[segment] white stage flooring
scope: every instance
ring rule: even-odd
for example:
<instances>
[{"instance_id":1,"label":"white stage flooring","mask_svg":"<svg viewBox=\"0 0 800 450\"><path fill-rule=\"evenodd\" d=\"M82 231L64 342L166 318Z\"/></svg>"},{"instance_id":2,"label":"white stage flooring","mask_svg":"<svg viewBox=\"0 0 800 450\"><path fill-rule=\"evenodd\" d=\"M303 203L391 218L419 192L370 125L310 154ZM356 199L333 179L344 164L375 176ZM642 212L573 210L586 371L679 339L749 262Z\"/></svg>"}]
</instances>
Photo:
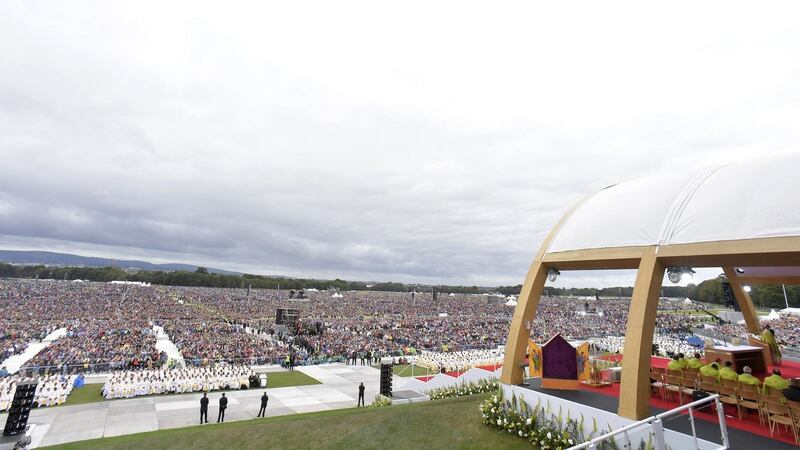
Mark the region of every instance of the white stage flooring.
<instances>
[{"instance_id":1,"label":"white stage flooring","mask_svg":"<svg viewBox=\"0 0 800 450\"><path fill-rule=\"evenodd\" d=\"M32 411L29 424L35 424L32 434L32 448L82 440L199 425L199 400L203 394L185 394L181 395L146 397L108 401L79 405L37 409ZM350 366L342 364L321 365L295 368L318 380L323 384L267 389L270 399L265 415L273 416L354 407L357 403L359 382L363 382L366 388L365 401L368 406L379 391L380 370L367 366ZM229 406L226 412L226 422L256 418L263 389L251 389L242 391L227 391ZM208 416L210 422L216 422L220 392L211 392ZM394 376L393 389L400 389L409 380ZM0 423L5 423L6 414L1 414ZM214 427L213 423L209 423L206 427Z\"/></svg>"}]
</instances>

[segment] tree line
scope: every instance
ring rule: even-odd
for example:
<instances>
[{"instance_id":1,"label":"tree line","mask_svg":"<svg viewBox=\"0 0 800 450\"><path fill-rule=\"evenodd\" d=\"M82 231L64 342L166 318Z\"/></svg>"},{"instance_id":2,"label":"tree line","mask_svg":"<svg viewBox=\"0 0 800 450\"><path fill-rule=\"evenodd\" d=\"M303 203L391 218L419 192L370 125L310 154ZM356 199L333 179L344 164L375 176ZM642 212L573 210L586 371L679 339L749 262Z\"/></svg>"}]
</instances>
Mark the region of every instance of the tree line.
<instances>
[{"instance_id":1,"label":"tree line","mask_svg":"<svg viewBox=\"0 0 800 450\"><path fill-rule=\"evenodd\" d=\"M385 282L370 284L359 281L347 281L339 279L329 280L276 277L248 274L223 274L211 273L204 267L198 267L196 271L146 271L130 272L114 267L82 267L31 265L15 265L0 263L0 278L18 278L95 281L101 282L120 281L143 282L160 285L229 288L278 289L312 289L325 290L330 288L338 290L364 290L402 292L431 292L482 293L485 289L474 286L441 286L410 285L394 282Z\"/></svg>"},{"instance_id":2,"label":"tree line","mask_svg":"<svg viewBox=\"0 0 800 450\"><path fill-rule=\"evenodd\" d=\"M718 278L713 278L702 282L696 285L692 284L684 287L680 286L663 286L661 295L665 297L678 298L689 298L696 301L715 304L724 304L722 280ZM601 297L632 297L633 287L627 287L611 287L599 289L595 288L565 288L545 287L544 291L547 295L558 296L566 296L570 295L583 297L599 295ZM753 302L757 307L772 308L784 308L786 304L783 293L782 285L766 284L758 284L751 287L750 295ZM786 285L786 296L790 307L800 307L800 286L794 286ZM505 295L519 295L522 285L514 286L500 286L496 290Z\"/></svg>"},{"instance_id":3,"label":"tree line","mask_svg":"<svg viewBox=\"0 0 800 450\"><path fill-rule=\"evenodd\" d=\"M200 267L195 271L146 271L130 272L114 267L59 267L39 265L14 265L0 263L0 277L11 278L26 278L97 281L101 282L120 281L144 282L159 285L231 288L278 289L310 289L363 290L401 292L427 292L477 294L493 291L507 295L519 295L522 285L510 286L500 286L494 289L475 286L426 285L385 282L370 284L361 281L329 280L276 277L248 274L223 274L209 273L206 268ZM685 286L662 286L662 297L687 298L705 303L724 304L721 280L716 278ZM590 288L565 288L545 287L545 295L562 296L569 295L587 297L598 295L602 297L632 297L633 287ZM785 304L782 285L752 285L751 298L756 306L768 308L784 308ZM800 286L787 286L786 290L789 306L800 307Z\"/></svg>"}]
</instances>

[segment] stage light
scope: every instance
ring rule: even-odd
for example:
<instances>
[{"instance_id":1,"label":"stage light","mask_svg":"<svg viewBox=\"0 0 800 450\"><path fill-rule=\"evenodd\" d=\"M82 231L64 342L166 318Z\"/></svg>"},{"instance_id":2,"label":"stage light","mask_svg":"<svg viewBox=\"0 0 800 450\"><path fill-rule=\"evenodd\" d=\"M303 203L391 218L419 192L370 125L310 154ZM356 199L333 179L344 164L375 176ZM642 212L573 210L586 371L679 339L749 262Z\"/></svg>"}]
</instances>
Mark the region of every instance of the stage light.
<instances>
[{"instance_id":1,"label":"stage light","mask_svg":"<svg viewBox=\"0 0 800 450\"><path fill-rule=\"evenodd\" d=\"M743 285L743 290L748 293L751 292L751 286L747 285L745 285L744 287Z\"/></svg>"},{"instance_id":2,"label":"stage light","mask_svg":"<svg viewBox=\"0 0 800 450\"><path fill-rule=\"evenodd\" d=\"M745 272L745 270L741 268L735 268L736 272L740 274L744 274Z\"/></svg>"},{"instance_id":3,"label":"stage light","mask_svg":"<svg viewBox=\"0 0 800 450\"><path fill-rule=\"evenodd\" d=\"M681 276L681 282L687 284L693 280L693 277L692 272L683 272Z\"/></svg>"},{"instance_id":4,"label":"stage light","mask_svg":"<svg viewBox=\"0 0 800 450\"><path fill-rule=\"evenodd\" d=\"M668 268L668 277L669 281L675 284L679 283L681 280L681 275L680 271L675 268Z\"/></svg>"},{"instance_id":5,"label":"stage light","mask_svg":"<svg viewBox=\"0 0 800 450\"><path fill-rule=\"evenodd\" d=\"M695 271L688 267L668 267L667 270L668 280L674 284L677 284L682 282L687 284L692 281Z\"/></svg>"},{"instance_id":6,"label":"stage light","mask_svg":"<svg viewBox=\"0 0 800 450\"><path fill-rule=\"evenodd\" d=\"M548 278L550 282L555 282L557 278L560 274L560 271L556 269L549 269L548 272Z\"/></svg>"}]
</instances>

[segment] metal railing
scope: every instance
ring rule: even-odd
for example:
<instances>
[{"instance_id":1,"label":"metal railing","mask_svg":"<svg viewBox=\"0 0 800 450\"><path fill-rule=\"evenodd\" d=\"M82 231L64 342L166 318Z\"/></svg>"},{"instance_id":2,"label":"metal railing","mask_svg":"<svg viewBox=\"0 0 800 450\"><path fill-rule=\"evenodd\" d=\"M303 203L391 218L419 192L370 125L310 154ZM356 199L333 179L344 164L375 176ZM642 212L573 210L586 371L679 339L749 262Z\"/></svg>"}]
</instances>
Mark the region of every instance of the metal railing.
<instances>
[{"instance_id":1,"label":"metal railing","mask_svg":"<svg viewBox=\"0 0 800 450\"><path fill-rule=\"evenodd\" d=\"M623 434L625 439L625 448L632 449L630 433L634 431L639 432L642 427L650 427L653 438L655 450L667 450L664 432L663 420L667 418L681 413L687 409L691 425L694 448L699 449L695 426L694 408L714 401L718 416L722 443L718 449L724 450L729 448L729 443L723 408L719 394L715 394L708 397L634 423L590 440L581 444L571 447L567 450L596 449L601 443L609 439L614 439L618 435Z\"/></svg>"}]
</instances>

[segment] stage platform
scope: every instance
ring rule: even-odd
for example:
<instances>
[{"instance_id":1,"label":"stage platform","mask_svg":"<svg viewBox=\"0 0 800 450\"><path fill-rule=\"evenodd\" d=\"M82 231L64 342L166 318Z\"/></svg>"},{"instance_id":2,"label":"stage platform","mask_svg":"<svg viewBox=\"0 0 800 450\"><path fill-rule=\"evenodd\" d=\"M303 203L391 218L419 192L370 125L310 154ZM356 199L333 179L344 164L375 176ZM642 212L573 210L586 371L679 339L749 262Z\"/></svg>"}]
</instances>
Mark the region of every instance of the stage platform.
<instances>
[{"instance_id":1,"label":"stage platform","mask_svg":"<svg viewBox=\"0 0 800 450\"><path fill-rule=\"evenodd\" d=\"M424 394L411 390L399 390L397 391L393 391L391 399L393 404L400 404L418 402L425 401L429 401L430 397Z\"/></svg>"},{"instance_id":2,"label":"stage platform","mask_svg":"<svg viewBox=\"0 0 800 450\"><path fill-rule=\"evenodd\" d=\"M783 433L784 440L770 438L768 428L760 427L756 417L755 426L763 429L767 436L756 434L750 426L733 426L732 422L737 422L736 418L731 416L731 411L735 414L735 408L730 410L726 409L726 422L731 449L754 450L797 450L791 431ZM577 391L546 389L541 389L541 378L525 380L528 385L523 387L549 395L596 408L616 414L618 407L619 384L615 384L616 389L608 388L587 388L583 386ZM717 443L721 442L720 432L716 412L711 408L709 412L699 412L695 414L695 424L698 438ZM666 428L691 436L691 424L687 414L670 418L664 424ZM651 400L651 413L655 415L680 406L676 400L666 408L655 406Z\"/></svg>"}]
</instances>

